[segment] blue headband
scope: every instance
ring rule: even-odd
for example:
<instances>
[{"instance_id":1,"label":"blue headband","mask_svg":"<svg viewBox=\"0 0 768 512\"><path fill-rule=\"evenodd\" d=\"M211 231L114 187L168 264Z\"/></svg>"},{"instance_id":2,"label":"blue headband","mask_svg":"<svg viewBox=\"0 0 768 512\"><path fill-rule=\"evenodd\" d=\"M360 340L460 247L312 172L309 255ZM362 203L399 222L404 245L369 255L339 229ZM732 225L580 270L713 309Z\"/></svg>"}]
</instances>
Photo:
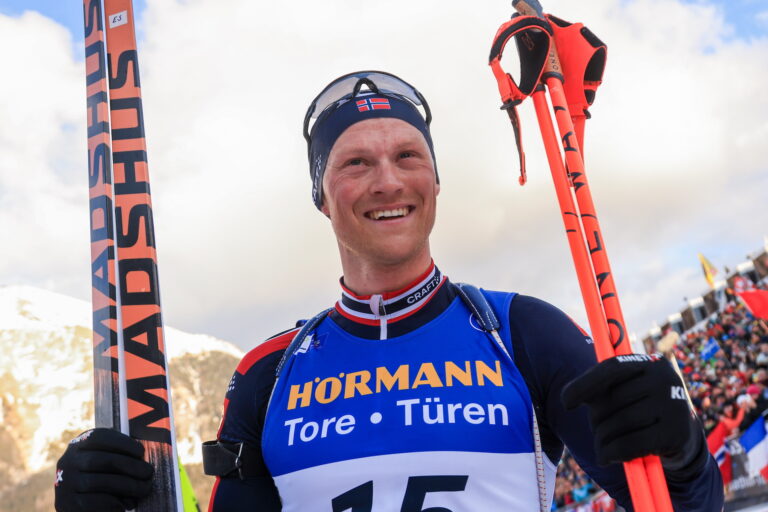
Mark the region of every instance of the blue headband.
<instances>
[{"instance_id":1,"label":"blue headband","mask_svg":"<svg viewBox=\"0 0 768 512\"><path fill-rule=\"evenodd\" d=\"M312 181L312 195L314 203L319 210L322 205L322 182L329 154L336 141L346 129L358 122L375 118L396 118L405 121L420 131L428 144L433 161L435 160L433 144L428 126L418 109L410 102L395 94L359 94L353 98L347 98L328 108L320 114L313 126L310 135L309 152L310 174ZM439 181L435 165L436 179Z\"/></svg>"}]
</instances>

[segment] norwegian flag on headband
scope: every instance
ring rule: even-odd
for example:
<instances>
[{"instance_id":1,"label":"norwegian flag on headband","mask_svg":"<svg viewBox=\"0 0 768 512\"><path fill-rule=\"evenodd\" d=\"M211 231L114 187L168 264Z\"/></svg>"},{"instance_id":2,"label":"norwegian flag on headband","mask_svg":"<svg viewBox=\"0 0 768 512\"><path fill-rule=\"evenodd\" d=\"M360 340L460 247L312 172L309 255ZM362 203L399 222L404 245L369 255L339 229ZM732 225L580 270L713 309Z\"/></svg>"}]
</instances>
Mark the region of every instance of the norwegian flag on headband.
<instances>
[{"instance_id":1,"label":"norwegian flag on headband","mask_svg":"<svg viewBox=\"0 0 768 512\"><path fill-rule=\"evenodd\" d=\"M384 109L388 110L392 108L391 107L388 99L384 98L369 98L365 99L361 99L356 101L358 111L363 112L373 110L377 110Z\"/></svg>"}]
</instances>

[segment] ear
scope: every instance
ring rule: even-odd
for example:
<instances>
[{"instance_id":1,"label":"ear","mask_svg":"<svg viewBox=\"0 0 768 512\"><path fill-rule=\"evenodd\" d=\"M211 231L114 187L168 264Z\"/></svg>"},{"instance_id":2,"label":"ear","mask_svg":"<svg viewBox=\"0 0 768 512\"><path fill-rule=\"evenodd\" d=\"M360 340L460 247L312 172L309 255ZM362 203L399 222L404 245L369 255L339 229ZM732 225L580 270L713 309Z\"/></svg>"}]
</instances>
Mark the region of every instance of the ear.
<instances>
[{"instance_id":1,"label":"ear","mask_svg":"<svg viewBox=\"0 0 768 512\"><path fill-rule=\"evenodd\" d=\"M440 191L440 185L441 184L437 183L435 185L435 196L438 196Z\"/></svg>"},{"instance_id":2,"label":"ear","mask_svg":"<svg viewBox=\"0 0 768 512\"><path fill-rule=\"evenodd\" d=\"M323 202L320 208L320 210L326 217L330 219L331 218L329 209L328 209L327 205Z\"/></svg>"}]
</instances>

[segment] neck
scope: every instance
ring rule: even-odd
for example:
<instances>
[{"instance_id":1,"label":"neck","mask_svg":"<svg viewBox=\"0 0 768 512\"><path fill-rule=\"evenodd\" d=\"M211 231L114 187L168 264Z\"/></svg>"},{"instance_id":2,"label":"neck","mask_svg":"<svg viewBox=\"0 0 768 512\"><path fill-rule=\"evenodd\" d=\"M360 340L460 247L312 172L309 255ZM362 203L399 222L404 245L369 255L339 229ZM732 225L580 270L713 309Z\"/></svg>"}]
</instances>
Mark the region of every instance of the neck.
<instances>
[{"instance_id":1,"label":"neck","mask_svg":"<svg viewBox=\"0 0 768 512\"><path fill-rule=\"evenodd\" d=\"M346 258L342 255L343 282L346 287L358 295L365 295L382 294L390 291L399 290L407 286L419 278L432 264L432 260L428 245L417 256L408 260L390 264L380 262L362 261L358 258Z\"/></svg>"}]
</instances>

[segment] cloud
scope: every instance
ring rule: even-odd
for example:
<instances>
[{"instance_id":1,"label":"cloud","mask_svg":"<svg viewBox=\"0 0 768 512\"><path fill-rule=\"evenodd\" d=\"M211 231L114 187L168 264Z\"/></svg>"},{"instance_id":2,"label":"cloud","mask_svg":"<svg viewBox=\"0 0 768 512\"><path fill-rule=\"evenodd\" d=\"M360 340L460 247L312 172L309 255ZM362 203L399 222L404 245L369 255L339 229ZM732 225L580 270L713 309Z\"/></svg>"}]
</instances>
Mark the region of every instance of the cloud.
<instances>
[{"instance_id":1,"label":"cloud","mask_svg":"<svg viewBox=\"0 0 768 512\"><path fill-rule=\"evenodd\" d=\"M282 2L170 0L151 3L142 15L144 40L139 48L161 280L167 323L183 328L211 333L248 347L333 303L338 293L336 279L341 273L331 229L312 204L301 123L308 102L329 80L355 69L386 69L403 77L424 92L434 113L433 131L442 183L433 247L436 261L450 277L498 289L516 290L550 299L585 324L563 229L530 101L520 107L531 182L523 188L517 185L517 163L511 130L486 59L495 30L510 15L508 4L468 6L465 2L392 0L385 8L339 0ZM768 39L735 40L719 11L711 6L663 0L591 1L589 14L565 0L547 2L547 7L567 20L587 19L591 29L609 44L608 66L587 127L586 155L589 178L630 330L641 332L679 307L682 295L694 296L705 282L696 278L696 252L718 249L723 262L733 265L760 242L768 217L763 205L767 170L761 156L768 129L768 97L761 92L768 70L756 65L768 51ZM0 262L0 281L22 280L88 298L83 68L70 53L66 31L39 15L30 13L18 18L0 17L0 43L17 49L0 56L17 79L0 83L2 116L0 163L0 236L12 244Z\"/></svg>"},{"instance_id":2,"label":"cloud","mask_svg":"<svg viewBox=\"0 0 768 512\"><path fill-rule=\"evenodd\" d=\"M768 27L768 10L763 10L765 11L759 11L755 16L756 21L761 25L765 27Z\"/></svg>"},{"instance_id":3,"label":"cloud","mask_svg":"<svg viewBox=\"0 0 768 512\"><path fill-rule=\"evenodd\" d=\"M4 242L0 261L0 282L29 281L50 286L72 285L71 274L87 272L88 232L87 196L81 177L86 177L83 69L73 58L70 33L59 25L35 12L27 12L16 18L0 15L0 39L5 50L0 53L0 66L4 71L0 89L0 187L0 239Z\"/></svg>"}]
</instances>

